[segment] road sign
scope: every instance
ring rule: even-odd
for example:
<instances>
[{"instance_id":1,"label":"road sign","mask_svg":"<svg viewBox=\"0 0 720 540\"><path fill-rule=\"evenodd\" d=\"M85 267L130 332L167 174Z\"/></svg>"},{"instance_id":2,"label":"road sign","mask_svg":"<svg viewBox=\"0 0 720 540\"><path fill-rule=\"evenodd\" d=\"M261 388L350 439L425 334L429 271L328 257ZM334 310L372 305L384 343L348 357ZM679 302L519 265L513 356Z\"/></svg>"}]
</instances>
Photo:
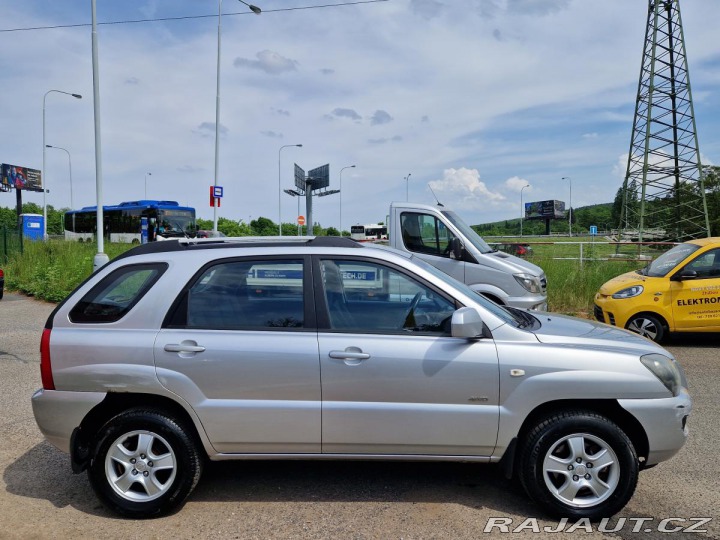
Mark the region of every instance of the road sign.
<instances>
[{"instance_id":1,"label":"road sign","mask_svg":"<svg viewBox=\"0 0 720 540\"><path fill-rule=\"evenodd\" d=\"M298 225L302 225L301 226L305 225L305 217L301 215L299 217L298 215L297 221Z\"/></svg>"},{"instance_id":2,"label":"road sign","mask_svg":"<svg viewBox=\"0 0 720 540\"><path fill-rule=\"evenodd\" d=\"M591 236L595 236L598 234L598 230L597 226L593 225L591 226L590 227L590 234Z\"/></svg>"},{"instance_id":3,"label":"road sign","mask_svg":"<svg viewBox=\"0 0 720 540\"><path fill-rule=\"evenodd\" d=\"M220 207L221 203L222 191L222 187L216 186L210 186L210 196L209 203L210 207ZM216 196L216 191L219 187L220 191L220 197Z\"/></svg>"},{"instance_id":4,"label":"road sign","mask_svg":"<svg viewBox=\"0 0 720 540\"><path fill-rule=\"evenodd\" d=\"M223 196L223 187L221 186L214 186L213 189L213 196L216 198L222 198Z\"/></svg>"}]
</instances>

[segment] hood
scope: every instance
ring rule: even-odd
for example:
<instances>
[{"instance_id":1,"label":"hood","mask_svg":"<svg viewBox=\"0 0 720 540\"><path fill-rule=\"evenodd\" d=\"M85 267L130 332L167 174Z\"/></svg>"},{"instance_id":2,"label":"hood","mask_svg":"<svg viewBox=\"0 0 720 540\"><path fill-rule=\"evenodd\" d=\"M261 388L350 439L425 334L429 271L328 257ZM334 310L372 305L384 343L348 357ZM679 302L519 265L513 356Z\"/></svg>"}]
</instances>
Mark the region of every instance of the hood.
<instances>
[{"instance_id":1,"label":"hood","mask_svg":"<svg viewBox=\"0 0 720 540\"><path fill-rule=\"evenodd\" d=\"M636 285L642 285L649 277L636 273L634 270L620 275L608 281L601 286L599 290L599 293L606 296L609 296L623 289Z\"/></svg>"},{"instance_id":2,"label":"hood","mask_svg":"<svg viewBox=\"0 0 720 540\"><path fill-rule=\"evenodd\" d=\"M579 345L590 348L613 348L639 354L659 353L672 358L670 353L657 344L635 333L599 322L551 313L545 314L535 312L531 313L540 320L541 327L533 332L541 343Z\"/></svg>"},{"instance_id":3,"label":"hood","mask_svg":"<svg viewBox=\"0 0 720 540\"><path fill-rule=\"evenodd\" d=\"M510 271L512 273L528 273L537 276L544 276L544 271L540 267L522 258L500 251L495 251L479 255L482 257L490 257L494 259L499 266Z\"/></svg>"}]
</instances>

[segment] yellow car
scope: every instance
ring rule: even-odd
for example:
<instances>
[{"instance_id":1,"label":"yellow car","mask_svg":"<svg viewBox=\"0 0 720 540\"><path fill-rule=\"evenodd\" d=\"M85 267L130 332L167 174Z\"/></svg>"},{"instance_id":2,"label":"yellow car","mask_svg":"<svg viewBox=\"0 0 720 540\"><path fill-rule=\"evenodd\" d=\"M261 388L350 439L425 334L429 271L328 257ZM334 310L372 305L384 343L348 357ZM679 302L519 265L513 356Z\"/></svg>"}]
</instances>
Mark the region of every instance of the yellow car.
<instances>
[{"instance_id":1,"label":"yellow car","mask_svg":"<svg viewBox=\"0 0 720 540\"><path fill-rule=\"evenodd\" d=\"M633 331L660 343L669 332L720 332L720 237L694 240L677 245L640 270L623 274L605 283L596 295L594 313L597 320Z\"/></svg>"}]
</instances>

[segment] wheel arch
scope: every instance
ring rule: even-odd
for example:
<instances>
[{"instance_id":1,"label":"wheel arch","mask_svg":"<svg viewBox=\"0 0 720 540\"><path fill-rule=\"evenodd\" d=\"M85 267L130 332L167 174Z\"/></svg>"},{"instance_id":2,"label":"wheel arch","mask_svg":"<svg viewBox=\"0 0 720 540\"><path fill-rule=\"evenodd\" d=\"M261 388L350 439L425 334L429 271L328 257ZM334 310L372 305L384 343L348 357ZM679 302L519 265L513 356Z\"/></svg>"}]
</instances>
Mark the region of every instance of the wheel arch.
<instances>
[{"instance_id":1,"label":"wheel arch","mask_svg":"<svg viewBox=\"0 0 720 540\"><path fill-rule=\"evenodd\" d=\"M649 442L646 432L642 425L632 414L627 411L615 400L559 400L547 402L539 405L529 413L523 422L516 437L512 440L501 460L501 465L505 474L508 479L512 478L519 457L516 452L517 440L523 440L533 428L544 418L563 411L587 411L602 415L618 425L631 441L640 460L641 468L649 455Z\"/></svg>"},{"instance_id":2,"label":"wheel arch","mask_svg":"<svg viewBox=\"0 0 720 540\"><path fill-rule=\"evenodd\" d=\"M113 392L107 394L106 398L89 412L72 434L70 445L70 452L72 468L76 474L86 469L95 452L94 437L109 420L122 412L133 409L150 409L162 412L176 419L191 431L190 435L195 439L199 449L203 448L206 455L212 451L208 441L200 433L194 419L182 405L169 397L151 394L135 393L123 393Z\"/></svg>"}]
</instances>

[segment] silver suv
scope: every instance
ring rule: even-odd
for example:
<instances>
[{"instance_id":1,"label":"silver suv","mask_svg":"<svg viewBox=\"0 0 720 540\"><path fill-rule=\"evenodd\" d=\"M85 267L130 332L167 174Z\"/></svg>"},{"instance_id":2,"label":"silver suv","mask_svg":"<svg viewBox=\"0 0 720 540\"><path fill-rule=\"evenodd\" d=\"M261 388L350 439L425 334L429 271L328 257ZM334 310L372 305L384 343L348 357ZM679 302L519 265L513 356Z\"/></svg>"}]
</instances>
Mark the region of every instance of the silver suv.
<instances>
[{"instance_id":1,"label":"silver suv","mask_svg":"<svg viewBox=\"0 0 720 540\"><path fill-rule=\"evenodd\" d=\"M592 321L498 306L424 262L393 249L359 244L345 238L171 240L136 247L99 270L57 307L48 320L41 341L41 388L31 397L35 418L46 439L70 455L74 473L87 470L91 485L105 505L122 515L141 518L166 514L182 504L198 482L206 459L331 459L440 460L500 463L509 478L517 477L531 498L552 515L596 519L617 513L633 495L640 470L672 457L685 443L691 404L683 371L669 352L636 334Z\"/></svg>"}]
</instances>

